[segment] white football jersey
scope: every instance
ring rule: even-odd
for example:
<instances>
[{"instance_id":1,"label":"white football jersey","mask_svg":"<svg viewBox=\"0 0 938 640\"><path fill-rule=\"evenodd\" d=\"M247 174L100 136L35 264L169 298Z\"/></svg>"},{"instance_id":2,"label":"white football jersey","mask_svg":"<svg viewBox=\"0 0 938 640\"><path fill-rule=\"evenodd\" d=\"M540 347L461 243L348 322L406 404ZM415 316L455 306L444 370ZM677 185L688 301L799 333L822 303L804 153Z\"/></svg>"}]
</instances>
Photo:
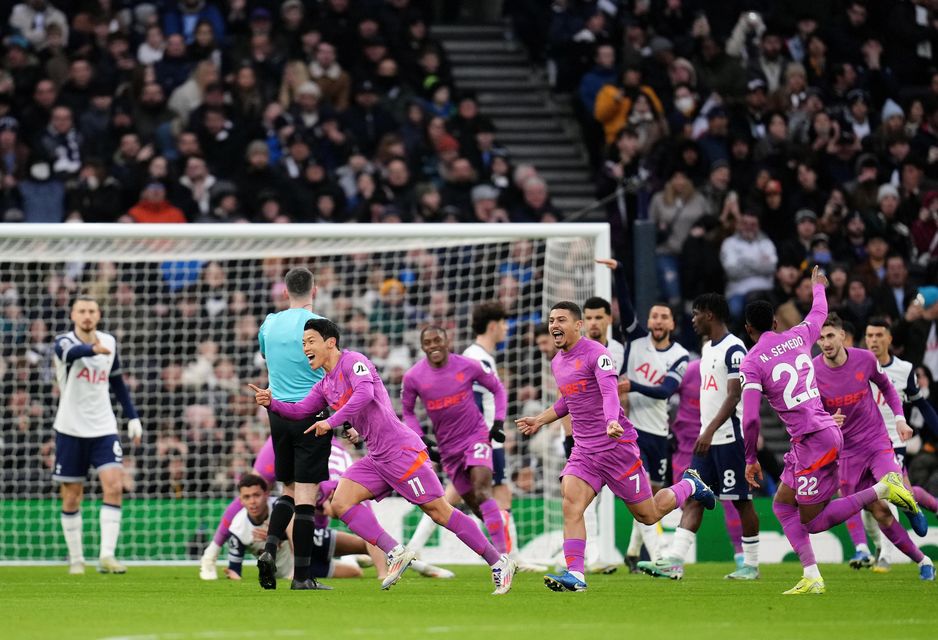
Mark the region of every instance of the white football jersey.
<instances>
[{"instance_id":1,"label":"white football jersey","mask_svg":"<svg viewBox=\"0 0 938 640\"><path fill-rule=\"evenodd\" d=\"M269 515L272 511L276 498L268 497L268 518L259 523L252 522L246 509L242 508L234 517L229 528L231 536L229 543L229 561L238 563L243 562L244 552L248 551L256 557L263 553L266 539L254 540L253 530L258 527L266 529L269 524ZM288 541L284 541L279 545L276 557L276 577L281 578L288 578L293 576L293 554L290 549Z\"/></svg>"},{"instance_id":2,"label":"white football jersey","mask_svg":"<svg viewBox=\"0 0 938 640\"><path fill-rule=\"evenodd\" d=\"M332 440L330 456L328 461L329 477L330 480L338 480L354 462L344 445L343 441L337 437Z\"/></svg>"},{"instance_id":3,"label":"white football jersey","mask_svg":"<svg viewBox=\"0 0 938 640\"><path fill-rule=\"evenodd\" d=\"M621 372L625 361L626 348L625 348L624 344L614 339L609 339L605 345L607 350L610 354L616 367L616 371Z\"/></svg>"},{"instance_id":4,"label":"white football jersey","mask_svg":"<svg viewBox=\"0 0 938 640\"><path fill-rule=\"evenodd\" d=\"M625 373L630 379L647 386L657 386L662 384L666 378L672 378L680 385L689 361L689 355L686 349L674 341L666 350L657 350L650 336L644 336L631 342L627 351ZM667 436L669 431L669 399L658 399L649 397L636 392L630 392L628 397L630 409L629 418L637 430L660 436Z\"/></svg>"},{"instance_id":5,"label":"white football jersey","mask_svg":"<svg viewBox=\"0 0 938 640\"><path fill-rule=\"evenodd\" d=\"M715 343L709 340L703 345L700 365L701 383L700 403L701 419L701 434L716 416L727 397L729 380L739 379L739 367L747 351L741 339L728 332L719 342ZM742 439L741 427L742 407L740 401L728 420L717 429L712 440L713 445L732 443Z\"/></svg>"},{"instance_id":6,"label":"white football jersey","mask_svg":"<svg viewBox=\"0 0 938 640\"><path fill-rule=\"evenodd\" d=\"M921 391L918 387L914 371L914 367L911 363L893 356L890 362L881 367L889 378L903 403L907 403L915 401L922 397ZM897 433L896 416L886 402L885 396L876 385L871 382L871 391L885 423L894 448L904 447L905 443L901 441Z\"/></svg>"},{"instance_id":7,"label":"white football jersey","mask_svg":"<svg viewBox=\"0 0 938 640\"><path fill-rule=\"evenodd\" d=\"M116 434L118 430L110 393L110 376L118 372L116 339L112 335L99 331L95 333L100 344L110 350L109 354L99 354L75 359L70 363L66 364L68 352L85 344L72 332L55 337L55 354L53 359L59 395L59 403L53 427L57 432L77 437L90 438Z\"/></svg>"},{"instance_id":8,"label":"white football jersey","mask_svg":"<svg viewBox=\"0 0 938 640\"><path fill-rule=\"evenodd\" d=\"M495 407L494 396L491 391L477 383L473 383L473 390L484 417L486 425L491 428L494 422L495 414ZM498 378L498 373L494 356L479 344L475 342L464 350L462 355L480 362L484 371L493 373ZM493 449L499 449L504 447L504 443L493 442L491 442Z\"/></svg>"}]
</instances>

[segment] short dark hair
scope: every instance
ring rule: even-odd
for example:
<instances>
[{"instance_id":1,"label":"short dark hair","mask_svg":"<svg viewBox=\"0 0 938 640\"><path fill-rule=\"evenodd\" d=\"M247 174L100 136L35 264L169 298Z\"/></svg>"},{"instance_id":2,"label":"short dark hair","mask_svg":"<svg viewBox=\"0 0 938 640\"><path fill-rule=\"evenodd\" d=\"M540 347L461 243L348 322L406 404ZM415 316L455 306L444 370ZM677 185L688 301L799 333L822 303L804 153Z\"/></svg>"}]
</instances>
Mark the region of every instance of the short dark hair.
<instances>
[{"instance_id":1,"label":"short dark hair","mask_svg":"<svg viewBox=\"0 0 938 640\"><path fill-rule=\"evenodd\" d=\"M876 316L870 318L867 323L867 327L879 327L885 329L888 333L892 334L892 326L890 321L886 317L880 316Z\"/></svg>"},{"instance_id":2,"label":"short dark hair","mask_svg":"<svg viewBox=\"0 0 938 640\"><path fill-rule=\"evenodd\" d=\"M772 305L768 302L764 300L756 300L749 303L745 309L745 320L747 324L760 333L764 333L772 329L774 318L774 311Z\"/></svg>"},{"instance_id":3,"label":"short dark hair","mask_svg":"<svg viewBox=\"0 0 938 640\"><path fill-rule=\"evenodd\" d=\"M599 296L593 296L586 300L583 305L583 310L590 309L603 309L608 315L612 316L612 310L610 302Z\"/></svg>"},{"instance_id":4,"label":"short dark hair","mask_svg":"<svg viewBox=\"0 0 938 640\"><path fill-rule=\"evenodd\" d=\"M479 304L472 312L471 326L473 333L477 336L485 333L490 322L494 321L498 322L508 317L503 304L497 301L490 301Z\"/></svg>"},{"instance_id":5,"label":"short dark hair","mask_svg":"<svg viewBox=\"0 0 938 640\"><path fill-rule=\"evenodd\" d=\"M710 312L719 320L725 323L729 317L729 309L727 301L725 297L718 293L706 293L698 296L693 302L692 308L701 311Z\"/></svg>"},{"instance_id":6,"label":"short dark hair","mask_svg":"<svg viewBox=\"0 0 938 640\"><path fill-rule=\"evenodd\" d=\"M822 325L822 328L829 326L834 328L842 330L844 329L844 325L843 321L840 317L836 312L831 312L827 317Z\"/></svg>"},{"instance_id":7,"label":"short dark hair","mask_svg":"<svg viewBox=\"0 0 938 640\"><path fill-rule=\"evenodd\" d=\"M264 492L268 491L268 485L264 478L256 474L250 473L245 473L240 479L237 485L238 490L245 488L257 486Z\"/></svg>"},{"instance_id":8,"label":"short dark hair","mask_svg":"<svg viewBox=\"0 0 938 640\"><path fill-rule=\"evenodd\" d=\"M92 302L96 304L99 304L98 300L94 297L85 293L81 293L74 297L71 303L70 308L74 308L75 304L79 302Z\"/></svg>"},{"instance_id":9,"label":"short dark hair","mask_svg":"<svg viewBox=\"0 0 938 640\"><path fill-rule=\"evenodd\" d=\"M437 324L431 324L422 328L420 333L419 338L421 342L427 332L438 332L446 336L448 335L446 329L441 326Z\"/></svg>"},{"instance_id":10,"label":"short dark hair","mask_svg":"<svg viewBox=\"0 0 938 640\"><path fill-rule=\"evenodd\" d=\"M573 315L575 320L582 320L582 312L579 306L575 303L571 301L560 301L553 305L550 310L551 312L555 310L564 310L568 311Z\"/></svg>"},{"instance_id":11,"label":"short dark hair","mask_svg":"<svg viewBox=\"0 0 938 640\"><path fill-rule=\"evenodd\" d=\"M308 269L304 267L297 267L290 270L286 275L284 281L288 292L291 297L298 298L306 296L312 292L314 283L314 278L312 272Z\"/></svg>"},{"instance_id":12,"label":"short dark hair","mask_svg":"<svg viewBox=\"0 0 938 640\"><path fill-rule=\"evenodd\" d=\"M547 323L542 322L537 324L534 329L534 337L535 339L543 335L550 335L549 327Z\"/></svg>"},{"instance_id":13,"label":"short dark hair","mask_svg":"<svg viewBox=\"0 0 938 640\"><path fill-rule=\"evenodd\" d=\"M319 333L324 341L333 338L336 340L336 346L338 346L340 341L340 332L336 324L330 320L325 318L314 318L307 320L304 326L304 332L311 330Z\"/></svg>"},{"instance_id":14,"label":"short dark hair","mask_svg":"<svg viewBox=\"0 0 938 640\"><path fill-rule=\"evenodd\" d=\"M844 331L852 337L856 337L856 328L854 324L848 320L841 320L841 324Z\"/></svg>"}]
</instances>

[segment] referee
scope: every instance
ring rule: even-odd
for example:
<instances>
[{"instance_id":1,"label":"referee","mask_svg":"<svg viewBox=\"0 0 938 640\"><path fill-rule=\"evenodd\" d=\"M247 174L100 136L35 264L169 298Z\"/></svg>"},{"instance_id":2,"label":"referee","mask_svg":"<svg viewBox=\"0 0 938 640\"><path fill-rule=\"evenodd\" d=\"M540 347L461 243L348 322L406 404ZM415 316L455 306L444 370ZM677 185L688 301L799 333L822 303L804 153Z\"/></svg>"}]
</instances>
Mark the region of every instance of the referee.
<instances>
[{"instance_id":1,"label":"referee","mask_svg":"<svg viewBox=\"0 0 938 640\"><path fill-rule=\"evenodd\" d=\"M300 422L287 420L269 411L269 422L274 451L276 479L284 485L283 494L275 503L271 512L265 549L257 561L260 585L265 589L276 589L276 554L279 545L287 539L286 530L293 517L294 573L291 589L302 590L325 588L309 577L309 568L314 532L314 506L319 483L329 479L328 462L331 450L332 431L322 436L303 433L312 424L327 417L327 413ZM285 276L286 294L289 300L289 308L281 312L269 314L260 328L258 336L260 351L267 361L269 389L273 397L290 402L301 401L324 375L324 369L313 371L304 353L302 343L305 322L321 317L311 311L315 291L313 275L307 268L293 268Z\"/></svg>"}]
</instances>

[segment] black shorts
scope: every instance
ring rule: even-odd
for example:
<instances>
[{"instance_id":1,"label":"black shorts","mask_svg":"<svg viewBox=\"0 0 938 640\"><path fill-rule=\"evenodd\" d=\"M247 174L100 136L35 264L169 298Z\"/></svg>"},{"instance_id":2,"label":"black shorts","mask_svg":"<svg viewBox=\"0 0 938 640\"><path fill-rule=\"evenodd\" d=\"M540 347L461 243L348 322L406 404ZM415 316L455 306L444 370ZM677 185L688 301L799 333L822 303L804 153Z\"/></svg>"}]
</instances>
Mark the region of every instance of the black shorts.
<instances>
[{"instance_id":1,"label":"black shorts","mask_svg":"<svg viewBox=\"0 0 938 640\"><path fill-rule=\"evenodd\" d=\"M648 433L637 429L638 438L637 443L640 451L643 464L653 484L664 485L671 479L669 470L671 454L670 442L667 437Z\"/></svg>"},{"instance_id":2,"label":"black shorts","mask_svg":"<svg viewBox=\"0 0 938 640\"><path fill-rule=\"evenodd\" d=\"M328 463L331 452L332 431L319 437L314 433L304 434L305 430L315 423L328 417L328 413L324 412L312 418L301 421L288 420L274 413L269 411L270 430L274 449L274 467L276 479L285 484L296 482L305 483L320 483L329 479Z\"/></svg>"}]
</instances>

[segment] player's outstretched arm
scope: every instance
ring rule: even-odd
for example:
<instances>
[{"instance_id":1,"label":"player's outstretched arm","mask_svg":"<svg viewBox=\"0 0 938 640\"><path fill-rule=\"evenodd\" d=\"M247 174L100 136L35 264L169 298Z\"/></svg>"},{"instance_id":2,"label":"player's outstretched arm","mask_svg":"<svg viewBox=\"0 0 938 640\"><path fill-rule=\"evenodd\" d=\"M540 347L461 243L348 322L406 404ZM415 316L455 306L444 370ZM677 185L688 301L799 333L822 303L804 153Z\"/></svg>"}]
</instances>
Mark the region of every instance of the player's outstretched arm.
<instances>
[{"instance_id":1,"label":"player's outstretched arm","mask_svg":"<svg viewBox=\"0 0 938 640\"><path fill-rule=\"evenodd\" d=\"M826 288L828 284L827 278L817 265L813 268L811 280L813 289L813 296L812 307L805 319L805 323L808 329L810 342L816 342L820 335L821 328L828 314L829 305L826 296Z\"/></svg>"},{"instance_id":2,"label":"player's outstretched arm","mask_svg":"<svg viewBox=\"0 0 938 640\"><path fill-rule=\"evenodd\" d=\"M345 405L324 421L332 428L347 421L352 425L351 418L357 414L368 404L374 400L375 395L374 382L370 378L358 381L355 385L351 396Z\"/></svg>"},{"instance_id":3,"label":"player's outstretched arm","mask_svg":"<svg viewBox=\"0 0 938 640\"><path fill-rule=\"evenodd\" d=\"M629 379L629 390L650 398L666 400L679 390L680 382L677 378L668 376L659 385L645 385Z\"/></svg>"},{"instance_id":4,"label":"player's outstretched arm","mask_svg":"<svg viewBox=\"0 0 938 640\"><path fill-rule=\"evenodd\" d=\"M624 267L617 261L613 259L596 259L597 263L602 264L613 270L613 286L619 309L620 329L626 341L630 342L645 336L647 332L638 322L632 302Z\"/></svg>"},{"instance_id":5,"label":"player's outstretched arm","mask_svg":"<svg viewBox=\"0 0 938 640\"><path fill-rule=\"evenodd\" d=\"M897 430L902 440L907 440L911 435L911 430L908 426L905 419L902 401L889 378L879 365L875 357L870 352L863 352L865 357L870 361L870 380L880 389L887 404L893 412L896 418L897 424ZM902 437L904 433L907 437Z\"/></svg>"},{"instance_id":6,"label":"player's outstretched arm","mask_svg":"<svg viewBox=\"0 0 938 640\"><path fill-rule=\"evenodd\" d=\"M255 401L262 406L267 406L270 410L284 418L291 420L300 420L309 418L319 414L328 404L317 382L303 400L295 403L284 402L273 398L269 389L261 389L252 384L247 385L255 392Z\"/></svg>"},{"instance_id":7,"label":"player's outstretched arm","mask_svg":"<svg viewBox=\"0 0 938 640\"><path fill-rule=\"evenodd\" d=\"M551 423L568 414L567 406L564 398L560 397L553 406L547 409L537 416L527 416L514 420L522 434L530 436L534 434L543 426Z\"/></svg>"}]
</instances>

